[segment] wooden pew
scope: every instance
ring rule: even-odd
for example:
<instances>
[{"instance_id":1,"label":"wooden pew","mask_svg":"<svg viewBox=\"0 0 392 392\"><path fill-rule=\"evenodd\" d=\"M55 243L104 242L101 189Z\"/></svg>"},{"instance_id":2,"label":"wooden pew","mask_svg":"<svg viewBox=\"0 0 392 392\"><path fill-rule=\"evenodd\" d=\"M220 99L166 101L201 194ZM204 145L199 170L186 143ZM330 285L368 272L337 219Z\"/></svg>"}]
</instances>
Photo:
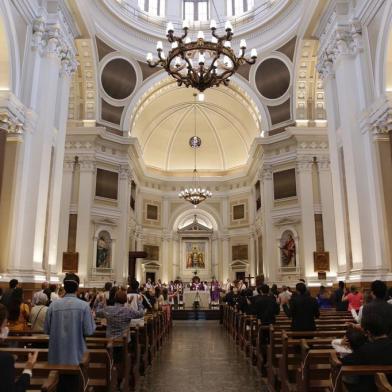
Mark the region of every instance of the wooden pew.
<instances>
[{"instance_id":1,"label":"wooden pew","mask_svg":"<svg viewBox=\"0 0 392 392\"><path fill-rule=\"evenodd\" d=\"M384 373L377 373L375 377L376 387L377 385L378 391L379 392L392 392L392 386L389 382L388 378L387 377Z\"/></svg>"},{"instance_id":2,"label":"wooden pew","mask_svg":"<svg viewBox=\"0 0 392 392\"><path fill-rule=\"evenodd\" d=\"M344 392L345 390L343 379L344 376L357 376L372 375L374 376L378 373L392 374L392 365L386 365L382 366L378 365L373 366L365 365L349 366L343 365L338 358L336 352L332 352L330 356L331 370L331 381L332 387L334 392Z\"/></svg>"},{"instance_id":3,"label":"wooden pew","mask_svg":"<svg viewBox=\"0 0 392 392\"><path fill-rule=\"evenodd\" d=\"M315 391L320 392L329 391L331 387L330 373L331 369L330 362L330 354L336 351L332 347L327 347L324 349L317 348L312 350L312 346L308 344L308 341L302 339L301 344L301 365L297 370L297 391L306 392Z\"/></svg>"},{"instance_id":4,"label":"wooden pew","mask_svg":"<svg viewBox=\"0 0 392 392\"><path fill-rule=\"evenodd\" d=\"M325 329L314 331L306 331L300 332L277 329L276 326L270 325L270 333L269 344L267 348L267 375L268 385L272 391L276 388L280 370L279 363L280 359L282 356L283 345L282 340L283 333L287 334L287 337L299 339L308 338L327 338L331 340L337 336L343 336L345 333L345 329L341 330L331 330Z\"/></svg>"},{"instance_id":5,"label":"wooden pew","mask_svg":"<svg viewBox=\"0 0 392 392\"><path fill-rule=\"evenodd\" d=\"M30 385L29 390L34 390L55 391L58 384L60 375L73 375L79 377L79 388L77 392L92 391L88 383L89 379L88 378L89 354L87 351L84 355L80 365L56 365L48 364L47 359L47 349L37 349L33 351L38 351L38 359L33 368L33 376L30 381ZM19 376L25 368L25 364L31 349L19 348L9 348L1 347L0 351L9 353L17 357L15 364L16 374Z\"/></svg>"},{"instance_id":6,"label":"wooden pew","mask_svg":"<svg viewBox=\"0 0 392 392\"><path fill-rule=\"evenodd\" d=\"M87 337L86 341L89 357L89 366L86 370L89 381L89 386L93 386L95 391L115 391L117 379L117 373L116 369L113 365L113 340L102 337ZM49 338L47 335L32 335L30 336L8 336L4 341L17 346L23 352L22 347L28 347L29 353L33 348L35 351L37 346L41 347L45 346L45 349L38 349L39 352L44 361L47 361L47 357Z\"/></svg>"}]
</instances>

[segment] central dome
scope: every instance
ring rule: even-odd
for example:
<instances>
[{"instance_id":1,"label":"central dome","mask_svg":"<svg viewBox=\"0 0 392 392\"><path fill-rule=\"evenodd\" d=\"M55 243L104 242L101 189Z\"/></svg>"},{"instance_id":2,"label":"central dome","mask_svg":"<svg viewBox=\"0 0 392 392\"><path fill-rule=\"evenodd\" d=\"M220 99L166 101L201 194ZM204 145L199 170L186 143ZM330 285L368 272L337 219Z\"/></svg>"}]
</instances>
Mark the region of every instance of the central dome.
<instances>
[{"instance_id":1,"label":"central dome","mask_svg":"<svg viewBox=\"0 0 392 392\"><path fill-rule=\"evenodd\" d=\"M251 101L239 91L232 88L222 87L206 90L204 102L194 101L194 89L178 88L174 83L145 94L135 111L130 135L137 138L141 146L143 163L148 167L166 172L191 172L194 167L194 151L189 144L190 138L195 135L195 114L196 116L196 134L201 140L201 147L197 149L197 167L200 172L205 175L218 172L225 172L243 167L247 164L250 148L254 138L260 135L260 128L257 110Z\"/></svg>"}]
</instances>

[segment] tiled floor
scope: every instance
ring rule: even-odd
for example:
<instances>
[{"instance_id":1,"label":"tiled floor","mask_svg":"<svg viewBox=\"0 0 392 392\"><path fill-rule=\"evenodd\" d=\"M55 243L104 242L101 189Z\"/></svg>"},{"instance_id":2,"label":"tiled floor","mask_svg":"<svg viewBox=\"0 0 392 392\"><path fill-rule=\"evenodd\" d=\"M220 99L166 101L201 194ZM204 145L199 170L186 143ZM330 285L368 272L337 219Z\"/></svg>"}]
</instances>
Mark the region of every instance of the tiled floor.
<instances>
[{"instance_id":1,"label":"tiled floor","mask_svg":"<svg viewBox=\"0 0 392 392\"><path fill-rule=\"evenodd\" d=\"M210 392L214 391L231 392L246 392L267 391L259 376L246 359L243 353L234 346L224 330L217 321L175 321L171 336L165 345L142 381L139 392L155 391L160 392Z\"/></svg>"}]
</instances>

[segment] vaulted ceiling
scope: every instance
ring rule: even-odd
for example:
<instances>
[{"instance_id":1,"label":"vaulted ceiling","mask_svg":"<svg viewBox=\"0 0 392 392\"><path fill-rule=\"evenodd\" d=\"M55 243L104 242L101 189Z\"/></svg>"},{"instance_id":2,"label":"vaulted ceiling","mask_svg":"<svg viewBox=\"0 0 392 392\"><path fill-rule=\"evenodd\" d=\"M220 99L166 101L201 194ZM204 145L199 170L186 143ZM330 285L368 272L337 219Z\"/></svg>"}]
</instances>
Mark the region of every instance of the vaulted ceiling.
<instances>
[{"instance_id":1,"label":"vaulted ceiling","mask_svg":"<svg viewBox=\"0 0 392 392\"><path fill-rule=\"evenodd\" d=\"M260 128L257 110L249 99L233 88L220 87L219 89L211 89L206 92L204 102L195 101L194 90L185 88L179 88L173 83L166 88L151 91L145 95L139 106L135 111L134 119L131 128L131 136L136 137L141 145L143 160L146 166L164 171L189 172L194 168L194 151L189 144L189 139L195 135L195 119L196 121L196 135L201 138L202 145L197 151L197 168L202 172L213 172L226 171L243 167L248 161L250 148L254 138L260 135Z\"/></svg>"}]
</instances>

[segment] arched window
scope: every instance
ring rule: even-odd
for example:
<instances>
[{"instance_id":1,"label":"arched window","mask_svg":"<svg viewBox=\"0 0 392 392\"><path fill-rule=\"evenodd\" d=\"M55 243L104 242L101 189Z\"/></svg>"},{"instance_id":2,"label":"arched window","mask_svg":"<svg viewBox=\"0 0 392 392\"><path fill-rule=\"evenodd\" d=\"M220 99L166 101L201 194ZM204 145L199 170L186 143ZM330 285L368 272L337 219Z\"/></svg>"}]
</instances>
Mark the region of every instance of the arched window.
<instances>
[{"instance_id":1,"label":"arched window","mask_svg":"<svg viewBox=\"0 0 392 392\"><path fill-rule=\"evenodd\" d=\"M165 0L138 0L138 4L140 9L148 14L153 16L164 17L165 15Z\"/></svg>"},{"instance_id":2,"label":"arched window","mask_svg":"<svg viewBox=\"0 0 392 392\"><path fill-rule=\"evenodd\" d=\"M204 0L184 0L183 11L183 19L189 21L207 21L209 18L208 1Z\"/></svg>"},{"instance_id":3,"label":"arched window","mask_svg":"<svg viewBox=\"0 0 392 392\"><path fill-rule=\"evenodd\" d=\"M227 0L227 16L238 16L251 10L254 6L254 0Z\"/></svg>"}]
</instances>

